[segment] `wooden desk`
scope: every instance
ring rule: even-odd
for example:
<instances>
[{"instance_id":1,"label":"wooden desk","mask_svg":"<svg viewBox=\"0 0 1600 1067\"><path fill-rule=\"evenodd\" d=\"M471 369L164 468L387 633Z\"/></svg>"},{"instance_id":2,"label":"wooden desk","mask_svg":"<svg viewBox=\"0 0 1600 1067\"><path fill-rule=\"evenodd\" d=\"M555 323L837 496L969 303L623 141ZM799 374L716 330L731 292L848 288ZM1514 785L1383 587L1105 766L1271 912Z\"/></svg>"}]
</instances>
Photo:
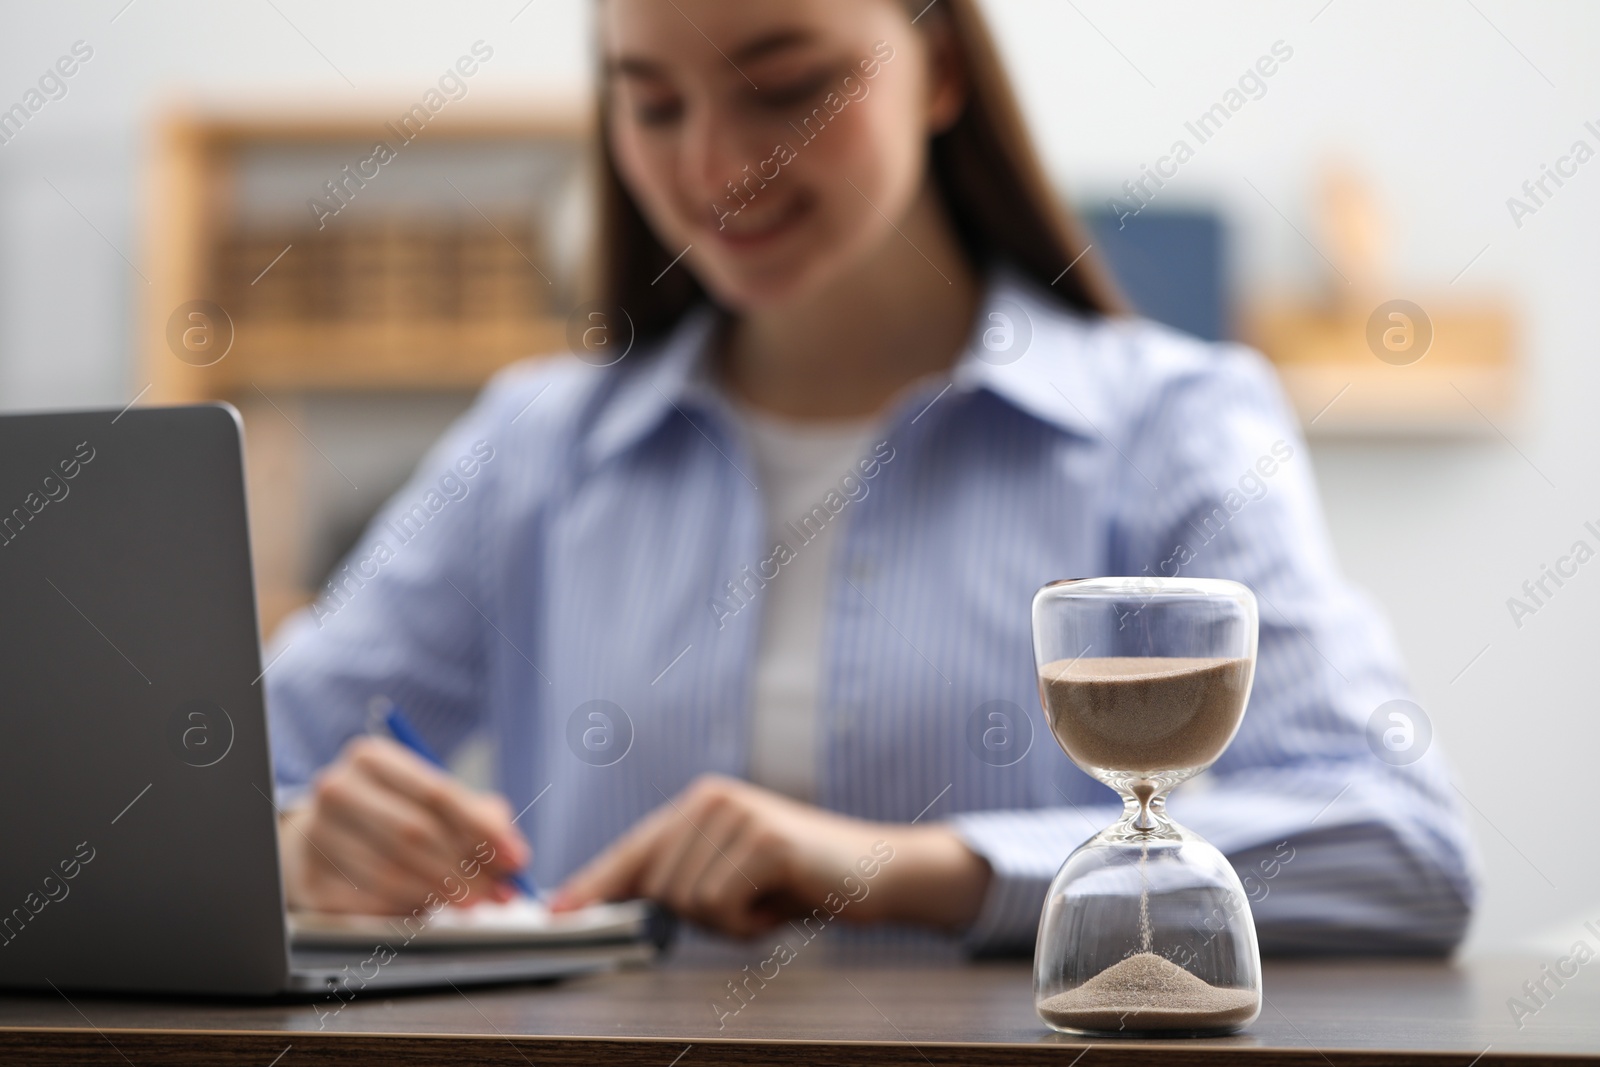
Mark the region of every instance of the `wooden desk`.
<instances>
[{"instance_id":1,"label":"wooden desk","mask_svg":"<svg viewBox=\"0 0 1600 1067\"><path fill-rule=\"evenodd\" d=\"M1048 1031L1032 1011L1030 967L1024 962L966 964L944 951L858 948L816 941L719 1029L710 1005L728 993L725 984L768 955L754 947L687 945L661 966L537 986L354 999L319 1031L317 1012L306 1003L261 1005L50 996L0 997L0 1064L187 1064L309 1067L316 1064L563 1065L855 1064L962 1065L1044 1063L1090 1067L1145 1064L1279 1065L1422 1064L1460 1067L1552 1061L1600 1063L1600 963L1581 970L1518 1030L1505 1004L1547 961L1532 958L1467 962L1268 962L1264 1014L1245 1034L1229 1038L1162 1042L1099 1041L1080 1059L1085 1043Z\"/></svg>"}]
</instances>

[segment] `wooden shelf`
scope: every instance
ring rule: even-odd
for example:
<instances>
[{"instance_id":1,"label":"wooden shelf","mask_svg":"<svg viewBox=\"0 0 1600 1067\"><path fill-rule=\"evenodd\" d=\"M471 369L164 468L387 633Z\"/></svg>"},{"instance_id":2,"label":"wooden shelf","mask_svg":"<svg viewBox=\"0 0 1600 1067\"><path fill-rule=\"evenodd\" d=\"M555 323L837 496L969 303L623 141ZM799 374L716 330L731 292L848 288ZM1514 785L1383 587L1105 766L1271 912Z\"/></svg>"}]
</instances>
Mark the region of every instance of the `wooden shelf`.
<instances>
[{"instance_id":1,"label":"wooden shelf","mask_svg":"<svg viewBox=\"0 0 1600 1067\"><path fill-rule=\"evenodd\" d=\"M1333 315L1314 305L1282 301L1265 303L1244 318L1244 338L1271 358L1309 436L1424 438L1494 436L1516 421L1519 413L1521 376L1514 355L1514 319L1508 308L1494 302L1430 302L1427 306L1434 337L1425 355L1411 364L1397 365L1380 360L1368 346L1365 319L1357 315Z\"/></svg>"},{"instance_id":2,"label":"wooden shelf","mask_svg":"<svg viewBox=\"0 0 1600 1067\"><path fill-rule=\"evenodd\" d=\"M500 368L527 355L552 353L565 346L565 320L547 319L518 322L462 323L452 320L433 321L384 319L368 323L345 321L318 323L260 321L236 323L234 347L227 357L210 368L198 368L197 380L216 395L228 395L252 387L314 391L456 390L476 388Z\"/></svg>"},{"instance_id":3,"label":"wooden shelf","mask_svg":"<svg viewBox=\"0 0 1600 1067\"><path fill-rule=\"evenodd\" d=\"M193 136L214 147L279 143L293 144L369 140L381 135L383 124L406 112L415 101L372 96L362 103L331 106L317 98L272 102L246 101L215 107L180 107L169 110L163 123L166 135ZM562 139L581 143L590 133L592 100L583 94L566 96L491 100L477 97L452 102L419 136L429 141L445 139Z\"/></svg>"},{"instance_id":4,"label":"wooden shelf","mask_svg":"<svg viewBox=\"0 0 1600 1067\"><path fill-rule=\"evenodd\" d=\"M1513 368L1485 366L1425 366L1395 367L1382 364L1301 362L1278 366L1279 376L1309 436L1324 437L1397 438L1456 438L1493 437L1516 421L1518 377Z\"/></svg>"},{"instance_id":5,"label":"wooden shelf","mask_svg":"<svg viewBox=\"0 0 1600 1067\"><path fill-rule=\"evenodd\" d=\"M1253 303L1241 322L1241 338L1271 357L1308 435L1377 438L1449 438L1499 435L1519 418L1522 393L1515 312L1504 295L1480 296L1442 285L1430 290L1398 285L1391 270L1391 230L1371 182L1349 165L1331 159L1323 168L1316 200L1315 227L1327 266L1315 299L1303 294L1267 294Z\"/></svg>"},{"instance_id":6,"label":"wooden shelf","mask_svg":"<svg viewBox=\"0 0 1600 1067\"><path fill-rule=\"evenodd\" d=\"M176 308L195 299L217 300L227 308L238 285L218 272L229 268L224 253L239 232L237 171L244 155L278 148L290 152L308 145L370 141L406 103L376 101L363 108L328 111L311 104L172 114L158 126L153 160L150 248L151 287L143 324L146 379L153 382L149 402L181 402L226 398L251 382L307 390L471 388L513 359L562 350L566 339L558 307L547 317L475 316L419 321L407 315L312 322L236 316L234 348L216 366L196 367L175 356L167 337L168 319ZM581 156L587 152L588 101L575 99L528 106L466 102L439 115L419 137L446 147L467 142L519 145L544 142ZM556 273L550 263L531 268L521 246L513 242L500 258L516 268ZM271 275L259 283L268 287L281 279Z\"/></svg>"}]
</instances>

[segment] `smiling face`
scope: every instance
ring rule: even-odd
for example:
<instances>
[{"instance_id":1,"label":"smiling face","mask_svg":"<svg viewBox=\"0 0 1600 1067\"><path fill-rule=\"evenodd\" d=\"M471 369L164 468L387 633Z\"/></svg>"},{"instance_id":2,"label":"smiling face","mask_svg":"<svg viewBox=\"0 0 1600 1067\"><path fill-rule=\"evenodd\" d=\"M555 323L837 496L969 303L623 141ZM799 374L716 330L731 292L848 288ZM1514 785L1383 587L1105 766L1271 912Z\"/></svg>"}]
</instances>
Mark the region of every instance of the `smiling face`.
<instances>
[{"instance_id":1,"label":"smiling face","mask_svg":"<svg viewBox=\"0 0 1600 1067\"><path fill-rule=\"evenodd\" d=\"M610 103L607 117L611 150L621 179L662 243L673 252L692 246L684 261L719 302L738 312L779 306L816 293L868 261L906 215L924 185L929 137L959 114L960 96L947 62L934 62L934 37L919 30L898 0L627 0L603 0L600 16Z\"/></svg>"}]
</instances>

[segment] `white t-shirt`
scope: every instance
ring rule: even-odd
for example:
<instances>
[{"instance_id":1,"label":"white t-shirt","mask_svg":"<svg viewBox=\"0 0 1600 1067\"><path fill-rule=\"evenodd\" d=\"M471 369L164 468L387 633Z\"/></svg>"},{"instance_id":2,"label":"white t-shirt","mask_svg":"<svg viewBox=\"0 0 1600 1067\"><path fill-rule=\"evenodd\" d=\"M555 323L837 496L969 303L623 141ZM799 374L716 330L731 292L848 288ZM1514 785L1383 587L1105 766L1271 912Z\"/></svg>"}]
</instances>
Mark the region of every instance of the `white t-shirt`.
<instances>
[{"instance_id":1,"label":"white t-shirt","mask_svg":"<svg viewBox=\"0 0 1600 1067\"><path fill-rule=\"evenodd\" d=\"M796 421L760 411L736 400L732 403L755 460L767 531L765 550L783 539L796 554L760 592L761 625L750 726L749 779L755 783L805 801L815 799L818 707L822 692L824 625L832 559L841 524L849 519L851 503L824 524L814 521L799 534L802 518L821 505L830 490L840 492L840 482L871 449L876 420Z\"/></svg>"}]
</instances>

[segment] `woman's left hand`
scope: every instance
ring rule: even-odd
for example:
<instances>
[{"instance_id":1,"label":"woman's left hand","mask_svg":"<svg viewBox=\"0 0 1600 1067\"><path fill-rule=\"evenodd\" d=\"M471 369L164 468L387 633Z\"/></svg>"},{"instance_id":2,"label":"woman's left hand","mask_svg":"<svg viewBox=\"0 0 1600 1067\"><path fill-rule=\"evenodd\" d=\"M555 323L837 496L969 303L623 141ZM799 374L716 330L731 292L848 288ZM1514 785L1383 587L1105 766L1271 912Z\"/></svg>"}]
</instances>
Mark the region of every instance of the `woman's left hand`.
<instances>
[{"instance_id":1,"label":"woman's left hand","mask_svg":"<svg viewBox=\"0 0 1600 1067\"><path fill-rule=\"evenodd\" d=\"M565 882L550 904L556 911L570 910L597 901L643 897L659 901L681 916L719 932L748 938L821 907L851 922L903 921L952 930L968 925L977 914L990 877L990 867L945 826L867 822L820 809L745 782L718 775L702 775L677 796L658 807Z\"/></svg>"}]
</instances>

